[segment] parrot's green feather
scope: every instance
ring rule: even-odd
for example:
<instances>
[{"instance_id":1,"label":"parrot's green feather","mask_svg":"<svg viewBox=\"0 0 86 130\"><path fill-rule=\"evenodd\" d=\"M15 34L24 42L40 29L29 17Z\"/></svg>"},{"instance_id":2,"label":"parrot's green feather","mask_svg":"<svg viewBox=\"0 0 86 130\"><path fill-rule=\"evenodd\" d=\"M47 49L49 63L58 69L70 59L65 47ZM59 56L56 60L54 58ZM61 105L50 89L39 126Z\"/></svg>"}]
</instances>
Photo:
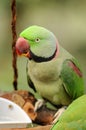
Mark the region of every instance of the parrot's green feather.
<instances>
[{"instance_id":1,"label":"parrot's green feather","mask_svg":"<svg viewBox=\"0 0 86 130\"><path fill-rule=\"evenodd\" d=\"M27 73L27 80L29 87L29 92L34 95L35 99L42 99L42 97L37 93L34 85L30 78L30 77ZM28 65L27 67L28 62L27 61L26 68L26 74L28 71Z\"/></svg>"},{"instance_id":2,"label":"parrot's green feather","mask_svg":"<svg viewBox=\"0 0 86 130\"><path fill-rule=\"evenodd\" d=\"M74 121L67 123L61 123L63 122L59 123L59 125L58 126L54 126L52 130L86 130L86 118L85 120L81 119L80 120Z\"/></svg>"},{"instance_id":3,"label":"parrot's green feather","mask_svg":"<svg viewBox=\"0 0 86 130\"><path fill-rule=\"evenodd\" d=\"M70 104L66 111L65 111L59 119L59 121L55 123L55 124L52 128L51 130L86 130L86 95L84 95L78 98Z\"/></svg>"},{"instance_id":4,"label":"parrot's green feather","mask_svg":"<svg viewBox=\"0 0 86 130\"><path fill-rule=\"evenodd\" d=\"M64 88L65 86L66 92L72 97L70 98L74 99L82 95L83 94L84 86L83 80L82 73L80 69L79 63L73 58L72 59L68 59L63 62L61 73L61 77L64 83ZM70 64L74 64L74 68L75 66L77 70L78 68L81 75L76 74L79 72L74 71L73 68L71 68Z\"/></svg>"}]
</instances>

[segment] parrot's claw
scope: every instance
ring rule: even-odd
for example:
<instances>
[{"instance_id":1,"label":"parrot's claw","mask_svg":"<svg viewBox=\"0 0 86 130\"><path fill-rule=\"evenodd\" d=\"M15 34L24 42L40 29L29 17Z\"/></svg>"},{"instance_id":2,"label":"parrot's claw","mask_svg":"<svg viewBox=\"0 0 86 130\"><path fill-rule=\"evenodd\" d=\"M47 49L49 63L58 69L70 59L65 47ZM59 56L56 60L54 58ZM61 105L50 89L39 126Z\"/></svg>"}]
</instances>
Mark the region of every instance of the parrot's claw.
<instances>
[{"instance_id":1,"label":"parrot's claw","mask_svg":"<svg viewBox=\"0 0 86 130\"><path fill-rule=\"evenodd\" d=\"M59 109L58 110L55 114L53 120L52 124L55 124L59 119L59 118L65 110L66 110L67 106L65 106Z\"/></svg>"},{"instance_id":2,"label":"parrot's claw","mask_svg":"<svg viewBox=\"0 0 86 130\"><path fill-rule=\"evenodd\" d=\"M35 102L35 106L34 110L35 112L40 108L43 106L44 102L44 100L42 99L38 99L36 103Z\"/></svg>"}]
</instances>

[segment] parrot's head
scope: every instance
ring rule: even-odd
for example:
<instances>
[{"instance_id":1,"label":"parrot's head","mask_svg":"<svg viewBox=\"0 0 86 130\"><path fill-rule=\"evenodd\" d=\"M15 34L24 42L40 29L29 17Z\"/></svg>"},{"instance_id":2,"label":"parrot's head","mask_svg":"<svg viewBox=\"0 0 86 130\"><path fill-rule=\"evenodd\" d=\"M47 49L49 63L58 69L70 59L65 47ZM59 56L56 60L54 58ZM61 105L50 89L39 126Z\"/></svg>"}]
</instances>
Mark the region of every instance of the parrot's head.
<instances>
[{"instance_id":1,"label":"parrot's head","mask_svg":"<svg viewBox=\"0 0 86 130\"><path fill-rule=\"evenodd\" d=\"M18 55L23 55L37 62L42 62L49 61L56 57L57 56L58 56L59 51L59 47L58 42L56 38L53 33L46 29L42 27L38 26L32 26L26 29L22 32L20 33L20 37L18 39L16 43L16 51Z\"/></svg>"}]
</instances>

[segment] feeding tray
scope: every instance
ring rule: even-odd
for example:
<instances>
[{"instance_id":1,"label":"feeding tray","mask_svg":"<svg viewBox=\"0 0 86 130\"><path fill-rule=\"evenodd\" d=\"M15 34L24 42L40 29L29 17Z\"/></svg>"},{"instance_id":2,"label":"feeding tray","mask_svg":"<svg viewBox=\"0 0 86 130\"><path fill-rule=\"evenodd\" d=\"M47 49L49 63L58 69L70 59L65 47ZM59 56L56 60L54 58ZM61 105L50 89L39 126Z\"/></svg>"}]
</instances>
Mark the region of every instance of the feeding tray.
<instances>
[{"instance_id":1,"label":"feeding tray","mask_svg":"<svg viewBox=\"0 0 86 130\"><path fill-rule=\"evenodd\" d=\"M20 108L22 107L20 107L16 104L14 102L10 101L7 99L0 97L0 128L24 128L28 126L26 125L30 126L29 125L31 126L31 122L32 124L31 120L24 111L24 110Z\"/></svg>"}]
</instances>

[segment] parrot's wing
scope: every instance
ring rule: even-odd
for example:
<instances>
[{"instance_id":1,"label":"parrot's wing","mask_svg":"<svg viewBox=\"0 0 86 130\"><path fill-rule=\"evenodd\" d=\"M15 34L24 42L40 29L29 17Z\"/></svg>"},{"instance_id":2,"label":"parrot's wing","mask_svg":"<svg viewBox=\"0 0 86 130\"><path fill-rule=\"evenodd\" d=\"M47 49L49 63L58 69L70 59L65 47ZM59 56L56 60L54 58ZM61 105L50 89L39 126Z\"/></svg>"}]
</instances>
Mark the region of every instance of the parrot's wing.
<instances>
[{"instance_id":1,"label":"parrot's wing","mask_svg":"<svg viewBox=\"0 0 86 130\"><path fill-rule=\"evenodd\" d=\"M61 75L61 79L63 80L63 84L66 91L72 99L74 99L80 96L84 93L84 85L83 78L79 63L78 63L76 59L70 59L72 60L68 59L64 61L62 66Z\"/></svg>"},{"instance_id":2,"label":"parrot's wing","mask_svg":"<svg viewBox=\"0 0 86 130\"><path fill-rule=\"evenodd\" d=\"M38 99L42 99L42 98L37 92L35 88L35 86L30 77L28 73L28 62L27 60L26 69L27 76L27 80L29 87L29 92L34 95L35 98Z\"/></svg>"},{"instance_id":3,"label":"parrot's wing","mask_svg":"<svg viewBox=\"0 0 86 130\"><path fill-rule=\"evenodd\" d=\"M53 130L58 130L56 129L61 130L86 130L86 95L84 95L80 97L75 100L70 104L66 110L59 119L59 121L55 123L55 125L50 129Z\"/></svg>"},{"instance_id":4,"label":"parrot's wing","mask_svg":"<svg viewBox=\"0 0 86 130\"><path fill-rule=\"evenodd\" d=\"M59 123L59 122L52 127L51 130L86 130L86 120L80 119L80 120L69 122L68 123L62 122Z\"/></svg>"},{"instance_id":5,"label":"parrot's wing","mask_svg":"<svg viewBox=\"0 0 86 130\"><path fill-rule=\"evenodd\" d=\"M28 73L28 62L27 60L26 68L27 80L29 86L35 93L36 91L34 84L30 78L29 74Z\"/></svg>"}]
</instances>

